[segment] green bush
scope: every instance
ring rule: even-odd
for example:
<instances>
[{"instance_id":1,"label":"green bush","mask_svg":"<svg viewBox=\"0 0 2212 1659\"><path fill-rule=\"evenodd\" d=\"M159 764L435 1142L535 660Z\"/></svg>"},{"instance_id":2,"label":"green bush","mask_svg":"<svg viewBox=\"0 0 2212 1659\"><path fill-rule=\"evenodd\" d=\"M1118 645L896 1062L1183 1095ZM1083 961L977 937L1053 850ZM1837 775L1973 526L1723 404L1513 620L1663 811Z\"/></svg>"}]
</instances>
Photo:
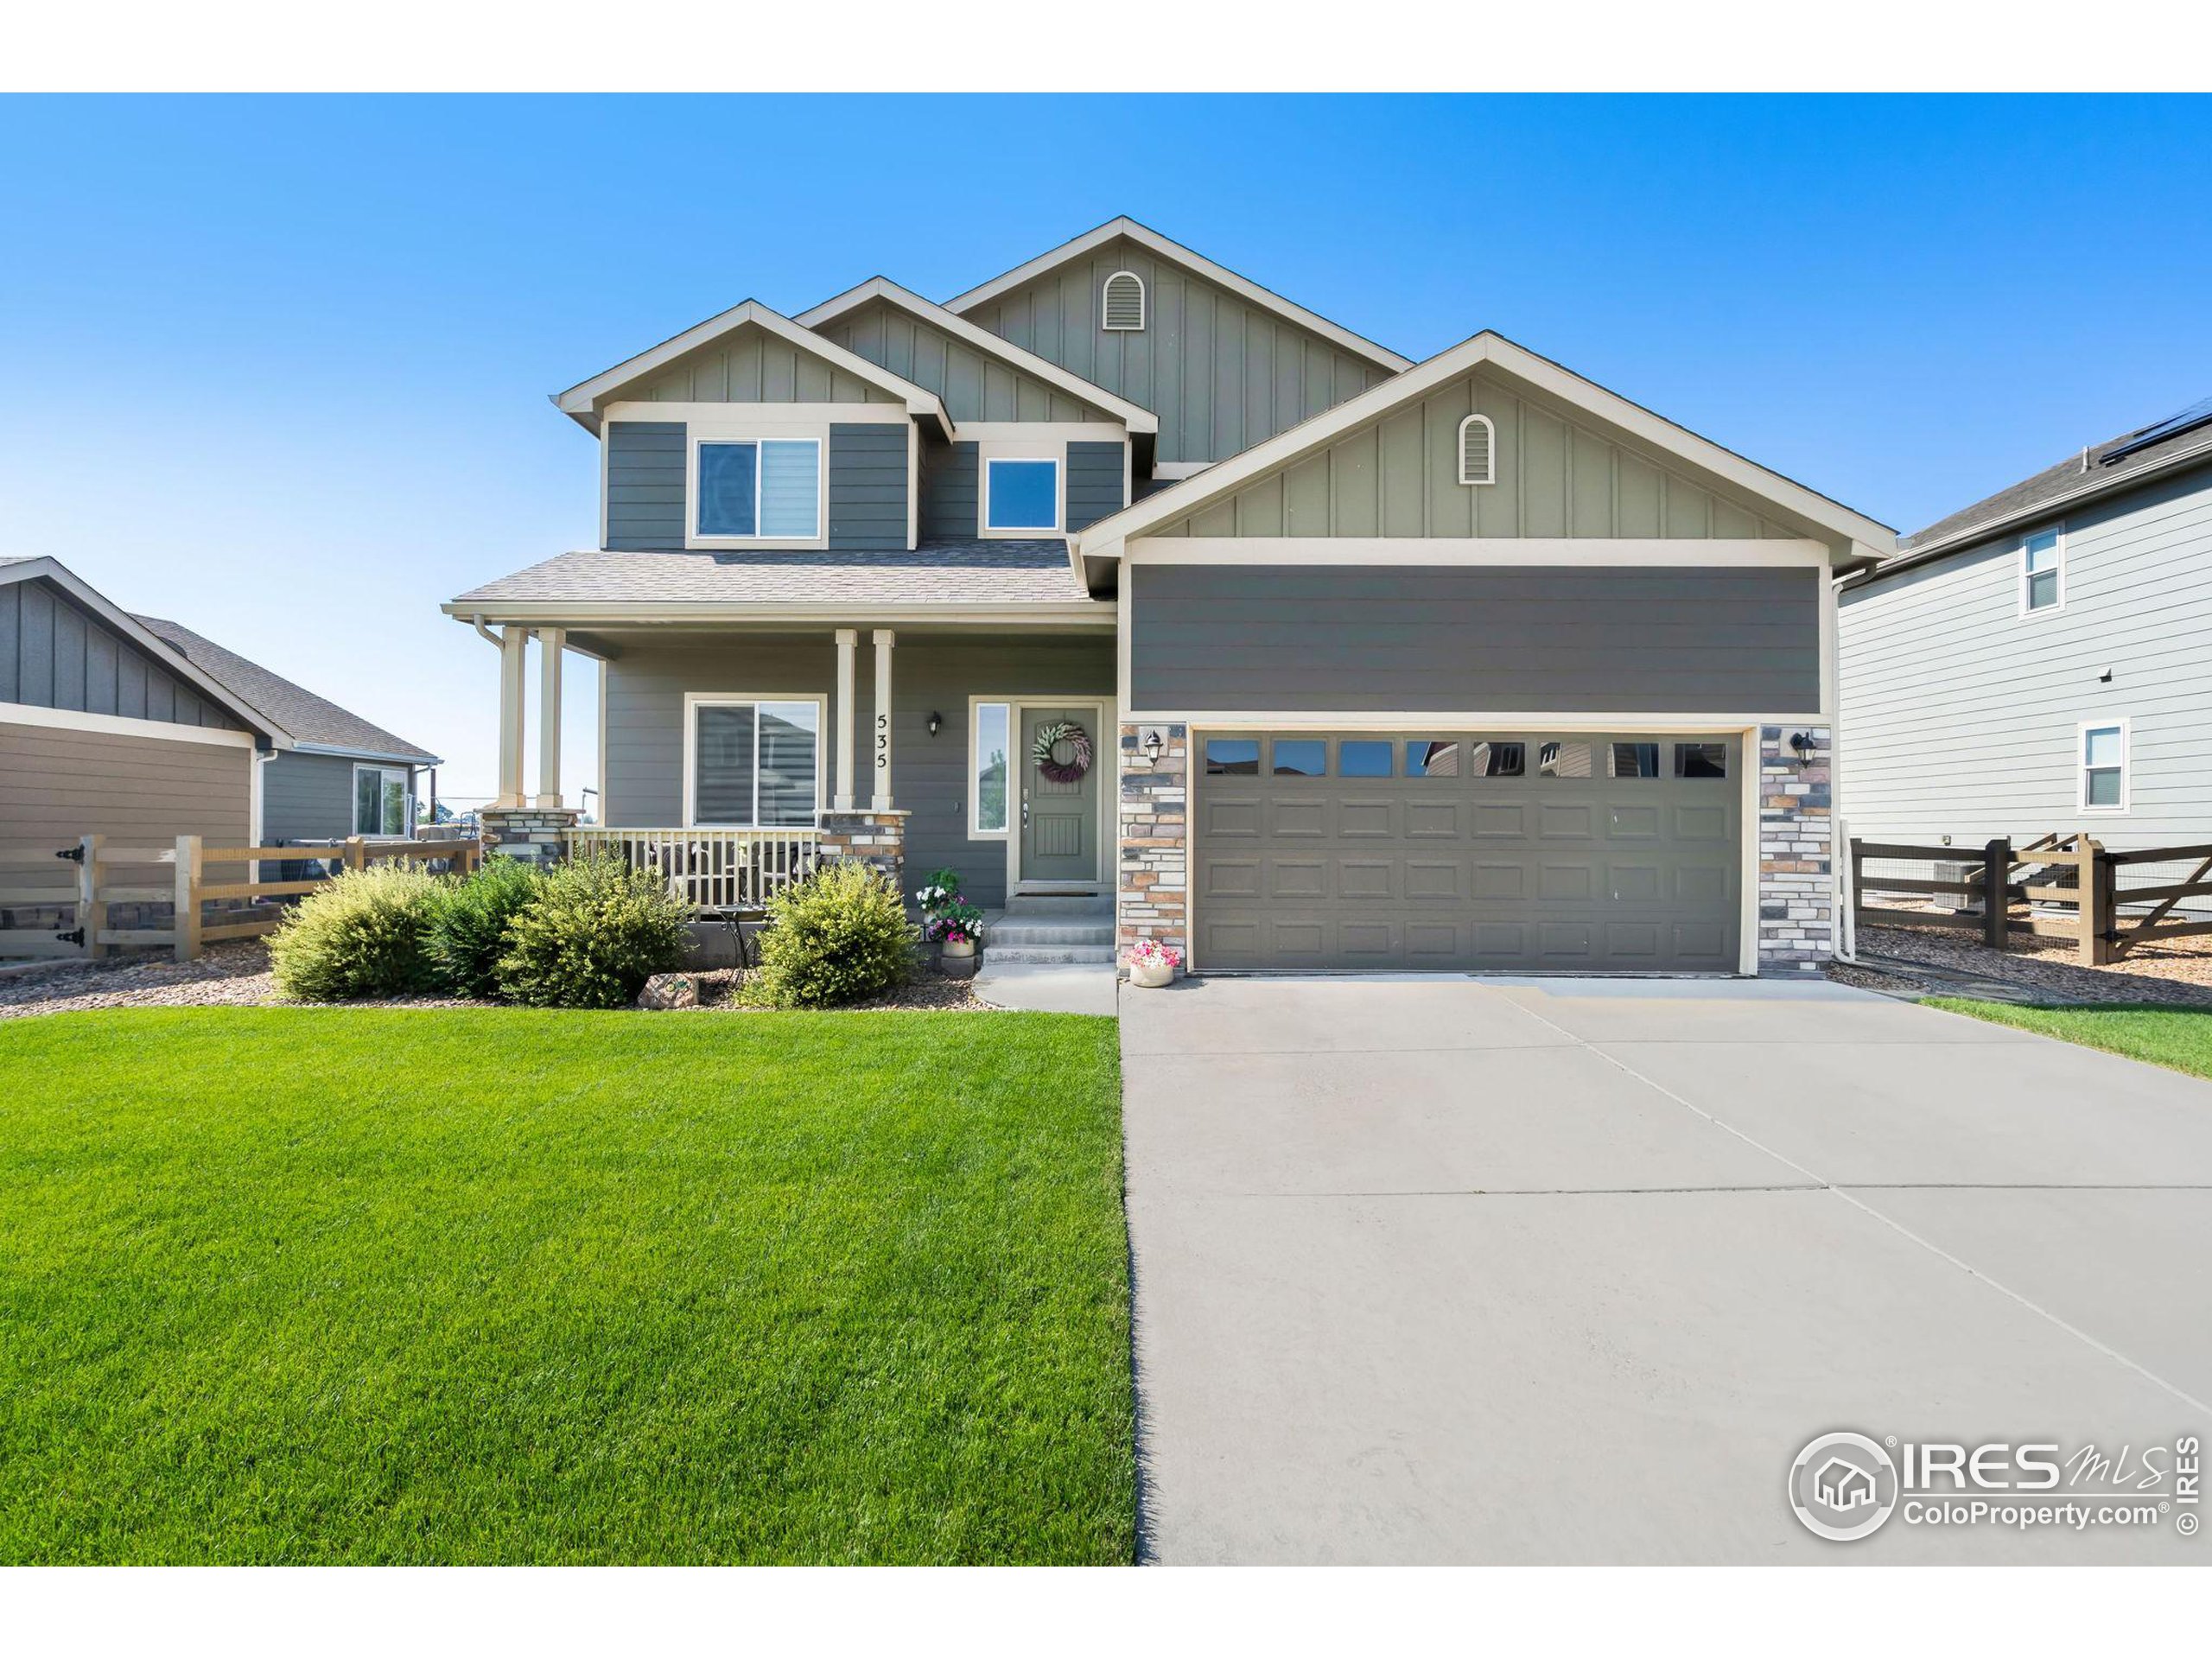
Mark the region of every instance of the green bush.
<instances>
[{"instance_id":1,"label":"green bush","mask_svg":"<svg viewBox=\"0 0 2212 1659\"><path fill-rule=\"evenodd\" d=\"M536 866L524 860L494 856L467 879L445 882L435 888L425 938L425 951L442 988L470 997L490 998L497 993L499 963L507 946L507 931L513 918L537 897L543 879Z\"/></svg>"},{"instance_id":2,"label":"green bush","mask_svg":"<svg viewBox=\"0 0 2212 1659\"><path fill-rule=\"evenodd\" d=\"M787 1008L833 1007L863 1000L906 982L913 970L916 931L906 915L900 894L893 884L865 864L829 863L768 901L768 926L760 938L761 974L756 988L760 1000L772 1007Z\"/></svg>"},{"instance_id":3,"label":"green bush","mask_svg":"<svg viewBox=\"0 0 2212 1659\"><path fill-rule=\"evenodd\" d=\"M651 870L631 870L617 854L596 851L556 866L540 880L536 896L506 923L505 950L495 969L500 995L518 1003L538 1007L620 1007L633 1002L647 978L680 965L690 908L671 893L664 878Z\"/></svg>"},{"instance_id":4,"label":"green bush","mask_svg":"<svg viewBox=\"0 0 2212 1659\"><path fill-rule=\"evenodd\" d=\"M295 907L269 941L275 983L286 996L308 1002L423 993L435 988L437 978L425 952L424 936L438 883L419 868L394 863L345 872Z\"/></svg>"}]
</instances>

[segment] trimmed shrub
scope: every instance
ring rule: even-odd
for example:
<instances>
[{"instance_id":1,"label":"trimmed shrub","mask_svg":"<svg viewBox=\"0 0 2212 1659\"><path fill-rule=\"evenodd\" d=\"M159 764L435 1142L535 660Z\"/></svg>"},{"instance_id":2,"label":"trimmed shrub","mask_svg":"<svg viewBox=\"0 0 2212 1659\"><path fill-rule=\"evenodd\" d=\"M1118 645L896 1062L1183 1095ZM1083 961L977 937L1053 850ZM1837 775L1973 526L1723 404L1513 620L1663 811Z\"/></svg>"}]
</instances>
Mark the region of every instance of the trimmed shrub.
<instances>
[{"instance_id":1,"label":"trimmed shrub","mask_svg":"<svg viewBox=\"0 0 2212 1659\"><path fill-rule=\"evenodd\" d=\"M841 862L822 865L809 877L768 900L768 925L759 943L762 970L756 986L759 1000L772 1007L787 1008L830 1007L860 1001L904 984L913 972L916 936L895 885L865 864Z\"/></svg>"},{"instance_id":2,"label":"trimmed shrub","mask_svg":"<svg viewBox=\"0 0 2212 1659\"><path fill-rule=\"evenodd\" d=\"M425 952L442 987L461 995L489 999L497 993L499 962L507 948L508 926L515 916L536 899L543 879L536 866L524 860L494 856L467 879L444 883L434 889L425 938Z\"/></svg>"},{"instance_id":3,"label":"trimmed shrub","mask_svg":"<svg viewBox=\"0 0 2212 1659\"><path fill-rule=\"evenodd\" d=\"M424 993L435 988L437 979L424 950L424 935L438 881L420 868L394 862L344 873L296 906L270 940L271 966L277 988L287 996L304 1001L323 1001Z\"/></svg>"},{"instance_id":4,"label":"trimmed shrub","mask_svg":"<svg viewBox=\"0 0 2212 1659\"><path fill-rule=\"evenodd\" d=\"M498 989L506 999L529 1006L611 1008L632 1005L648 977L681 965L690 907L671 893L664 879L652 870L631 870L618 854L595 851L556 866L541 879L535 896L505 924L505 946L496 968Z\"/></svg>"}]
</instances>

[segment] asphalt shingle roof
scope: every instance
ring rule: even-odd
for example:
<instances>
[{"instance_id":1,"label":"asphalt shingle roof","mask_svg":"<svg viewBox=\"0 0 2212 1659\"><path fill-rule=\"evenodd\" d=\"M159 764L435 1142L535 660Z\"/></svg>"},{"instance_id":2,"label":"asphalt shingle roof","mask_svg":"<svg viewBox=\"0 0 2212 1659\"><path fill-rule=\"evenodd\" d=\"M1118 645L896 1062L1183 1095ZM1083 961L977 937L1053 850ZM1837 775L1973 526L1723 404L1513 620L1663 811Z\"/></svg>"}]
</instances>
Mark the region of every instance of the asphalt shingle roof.
<instances>
[{"instance_id":1,"label":"asphalt shingle roof","mask_svg":"<svg viewBox=\"0 0 2212 1659\"><path fill-rule=\"evenodd\" d=\"M439 758L171 620L138 614L133 620L177 650L199 670L298 741L379 755L411 758L420 764L435 764Z\"/></svg>"},{"instance_id":2,"label":"asphalt shingle roof","mask_svg":"<svg viewBox=\"0 0 2212 1659\"><path fill-rule=\"evenodd\" d=\"M2204 447L2212 438L2212 429L2200 423L2137 450L2107 467L2103 458L2126 445L2141 428L2089 448L2086 467L2080 453L1901 539L1899 555L1909 554L1923 546L1942 542L1977 525L2031 512L2038 505L2104 482L2116 485L2183 451Z\"/></svg>"},{"instance_id":3,"label":"asphalt shingle roof","mask_svg":"<svg viewBox=\"0 0 2212 1659\"><path fill-rule=\"evenodd\" d=\"M827 604L1063 605L1095 602L1075 575L1064 541L968 540L927 543L911 551L853 553L830 551L582 550L567 553L459 595L454 605L497 602Z\"/></svg>"}]
</instances>

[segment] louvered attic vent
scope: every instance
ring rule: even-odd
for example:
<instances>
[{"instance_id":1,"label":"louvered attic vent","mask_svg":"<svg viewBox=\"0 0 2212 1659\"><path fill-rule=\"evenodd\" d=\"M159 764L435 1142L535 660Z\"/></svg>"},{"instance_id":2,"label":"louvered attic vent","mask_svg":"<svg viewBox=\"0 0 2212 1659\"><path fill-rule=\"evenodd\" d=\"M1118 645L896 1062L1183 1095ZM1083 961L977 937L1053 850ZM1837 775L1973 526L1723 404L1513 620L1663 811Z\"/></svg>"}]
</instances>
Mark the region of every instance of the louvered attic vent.
<instances>
[{"instance_id":1,"label":"louvered attic vent","mask_svg":"<svg viewBox=\"0 0 2212 1659\"><path fill-rule=\"evenodd\" d=\"M1466 416L1459 428L1459 481L1464 486L1486 486L1495 482L1495 429L1490 418L1478 414Z\"/></svg>"},{"instance_id":2,"label":"louvered attic vent","mask_svg":"<svg viewBox=\"0 0 2212 1659\"><path fill-rule=\"evenodd\" d=\"M1126 270L1115 273L1106 282L1103 294L1103 327L1109 331L1141 331L1145 327L1145 291L1142 281L1136 274Z\"/></svg>"}]
</instances>

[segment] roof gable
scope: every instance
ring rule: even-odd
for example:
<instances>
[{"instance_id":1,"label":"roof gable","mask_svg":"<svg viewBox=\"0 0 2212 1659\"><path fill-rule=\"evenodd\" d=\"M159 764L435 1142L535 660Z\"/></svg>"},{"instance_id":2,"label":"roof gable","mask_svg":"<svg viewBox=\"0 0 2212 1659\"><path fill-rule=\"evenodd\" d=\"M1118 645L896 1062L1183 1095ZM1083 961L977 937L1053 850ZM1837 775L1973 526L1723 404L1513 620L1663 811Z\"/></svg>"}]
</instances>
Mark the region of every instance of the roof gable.
<instances>
[{"instance_id":1,"label":"roof gable","mask_svg":"<svg viewBox=\"0 0 2212 1659\"><path fill-rule=\"evenodd\" d=\"M1151 411L958 316L885 277L877 276L800 315L798 324L939 394L957 421L1049 420L1065 422L1119 422L1134 433L1156 432L1159 420Z\"/></svg>"}]
</instances>

